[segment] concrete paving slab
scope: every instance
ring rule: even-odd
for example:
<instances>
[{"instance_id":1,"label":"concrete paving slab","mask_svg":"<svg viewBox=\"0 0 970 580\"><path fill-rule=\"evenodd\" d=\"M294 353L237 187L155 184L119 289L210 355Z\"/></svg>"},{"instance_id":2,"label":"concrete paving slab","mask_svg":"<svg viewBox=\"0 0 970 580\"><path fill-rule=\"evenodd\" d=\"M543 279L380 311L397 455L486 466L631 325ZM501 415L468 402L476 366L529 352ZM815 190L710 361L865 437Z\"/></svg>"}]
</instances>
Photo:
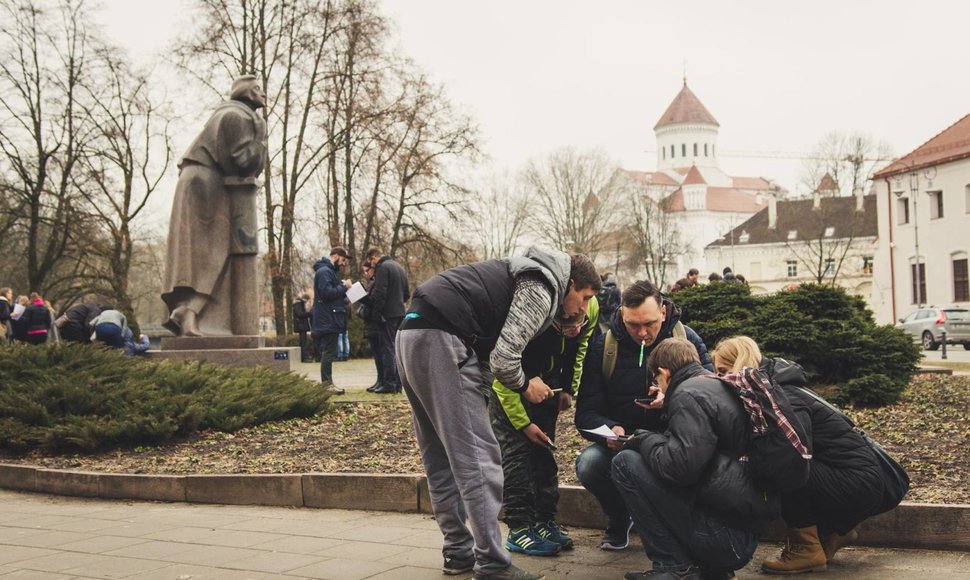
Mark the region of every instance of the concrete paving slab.
<instances>
[{"instance_id":1,"label":"concrete paving slab","mask_svg":"<svg viewBox=\"0 0 970 580\"><path fill-rule=\"evenodd\" d=\"M39 578L60 580L68 578L121 578L137 580L168 580L313 579L441 579L440 535L429 527L428 515L246 506L208 506L95 500L0 491L0 502L5 510L46 515L49 525L64 525L63 518L86 520L90 513L128 519L120 525L144 525L138 520L162 514L183 525L166 528L213 532L181 541L165 541L131 538L140 542L104 552L95 551L99 540L107 546L126 537L121 526L91 531L87 539L41 548L19 545L27 531L37 535L70 533L57 530L18 528L15 521L0 522L0 578ZM945 580L970 578L970 552L957 552L850 547L841 552L828 571L811 575L815 579L893 580L912 577ZM591 580L622 577L624 572L649 568L650 564L635 536L630 548L621 552L605 552L597 549L600 529L570 528L578 548L549 559L513 555L515 564L528 570L546 573L548 579ZM274 532L276 538L244 548L212 545L228 538L259 538L264 533L235 529L241 525L253 526L261 528L290 522L297 524L298 533ZM752 563L738 573L740 579L760 577L760 562L781 550L778 544L762 544ZM335 525L342 526L345 539L326 537ZM220 523L215 525L207 519L210 514L219 514ZM60 505L69 516L53 517ZM382 528L392 531L387 538L374 532Z\"/></svg>"}]
</instances>

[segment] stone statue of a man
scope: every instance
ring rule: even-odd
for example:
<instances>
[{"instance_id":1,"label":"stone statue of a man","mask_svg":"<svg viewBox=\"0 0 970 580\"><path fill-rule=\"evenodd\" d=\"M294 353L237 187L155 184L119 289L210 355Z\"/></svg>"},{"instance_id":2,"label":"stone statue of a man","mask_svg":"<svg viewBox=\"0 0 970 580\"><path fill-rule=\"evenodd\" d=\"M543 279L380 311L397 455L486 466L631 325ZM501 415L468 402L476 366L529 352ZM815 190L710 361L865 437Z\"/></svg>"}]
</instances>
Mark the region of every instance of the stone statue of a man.
<instances>
[{"instance_id":1,"label":"stone statue of a man","mask_svg":"<svg viewBox=\"0 0 970 580\"><path fill-rule=\"evenodd\" d=\"M232 85L230 99L219 105L179 162L180 171L170 222L164 292L161 296L171 314L165 326L180 336L220 336L258 333L257 295L255 262L257 250L256 207L257 178L264 167L266 129L264 120L257 110L265 106L265 95L256 77L248 75L237 78Z\"/></svg>"}]
</instances>

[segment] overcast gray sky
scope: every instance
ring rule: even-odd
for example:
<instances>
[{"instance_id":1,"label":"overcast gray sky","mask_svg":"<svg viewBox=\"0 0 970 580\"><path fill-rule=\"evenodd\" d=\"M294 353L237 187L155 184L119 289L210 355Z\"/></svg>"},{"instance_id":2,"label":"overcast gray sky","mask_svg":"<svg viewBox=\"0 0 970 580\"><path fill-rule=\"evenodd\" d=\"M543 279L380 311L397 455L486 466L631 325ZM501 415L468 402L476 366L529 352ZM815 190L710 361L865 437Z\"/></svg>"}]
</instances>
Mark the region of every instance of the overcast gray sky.
<instances>
[{"instance_id":1,"label":"overcast gray sky","mask_svg":"<svg viewBox=\"0 0 970 580\"><path fill-rule=\"evenodd\" d=\"M653 126L680 88L686 62L688 84L721 124L719 143L723 169L733 174L772 177L794 192L798 188L801 160L768 156L806 153L829 130L860 131L887 142L900 156L970 112L966 23L970 22L970 3L957 1L817 0L811 2L694 0L668 1L537 1L383 0L384 11L394 21L400 48L447 89L454 103L478 119L492 163L512 169L562 146L599 147L628 169L653 170L655 163ZM184 23L190 1L108 0L108 31L142 59L165 46Z\"/></svg>"}]
</instances>

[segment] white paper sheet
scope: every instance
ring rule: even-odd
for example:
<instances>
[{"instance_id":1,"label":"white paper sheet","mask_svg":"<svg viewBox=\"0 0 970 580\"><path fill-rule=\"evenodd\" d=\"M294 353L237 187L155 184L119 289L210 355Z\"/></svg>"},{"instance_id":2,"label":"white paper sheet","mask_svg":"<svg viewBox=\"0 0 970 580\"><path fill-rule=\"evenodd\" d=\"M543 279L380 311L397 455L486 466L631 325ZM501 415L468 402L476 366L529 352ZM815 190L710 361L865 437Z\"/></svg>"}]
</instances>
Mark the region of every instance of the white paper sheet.
<instances>
[{"instance_id":1,"label":"white paper sheet","mask_svg":"<svg viewBox=\"0 0 970 580\"><path fill-rule=\"evenodd\" d=\"M614 440L619 437L605 424L593 429L583 429L583 431L602 437L608 440Z\"/></svg>"},{"instance_id":2,"label":"white paper sheet","mask_svg":"<svg viewBox=\"0 0 970 580\"><path fill-rule=\"evenodd\" d=\"M360 282L356 282L348 289L346 294L347 298L352 302L350 303L355 303L368 294Z\"/></svg>"}]
</instances>

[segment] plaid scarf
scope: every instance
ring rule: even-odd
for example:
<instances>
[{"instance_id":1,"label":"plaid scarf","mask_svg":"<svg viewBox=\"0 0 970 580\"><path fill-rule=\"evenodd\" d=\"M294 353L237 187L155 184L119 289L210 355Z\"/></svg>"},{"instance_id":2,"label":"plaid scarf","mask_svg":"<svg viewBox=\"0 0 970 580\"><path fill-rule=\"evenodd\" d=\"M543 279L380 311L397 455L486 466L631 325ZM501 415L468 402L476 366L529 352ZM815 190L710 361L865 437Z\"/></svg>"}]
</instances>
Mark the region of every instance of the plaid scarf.
<instances>
[{"instance_id":1,"label":"plaid scarf","mask_svg":"<svg viewBox=\"0 0 970 580\"><path fill-rule=\"evenodd\" d=\"M769 428L758 394L759 393L770 402L775 421L793 447L806 459L811 459L811 454L800 438L788 419L780 408L771 392L771 382L764 372L756 368L745 367L740 372L727 374L717 377L733 386L741 401L743 406L749 417L753 435L760 436L766 434Z\"/></svg>"}]
</instances>

